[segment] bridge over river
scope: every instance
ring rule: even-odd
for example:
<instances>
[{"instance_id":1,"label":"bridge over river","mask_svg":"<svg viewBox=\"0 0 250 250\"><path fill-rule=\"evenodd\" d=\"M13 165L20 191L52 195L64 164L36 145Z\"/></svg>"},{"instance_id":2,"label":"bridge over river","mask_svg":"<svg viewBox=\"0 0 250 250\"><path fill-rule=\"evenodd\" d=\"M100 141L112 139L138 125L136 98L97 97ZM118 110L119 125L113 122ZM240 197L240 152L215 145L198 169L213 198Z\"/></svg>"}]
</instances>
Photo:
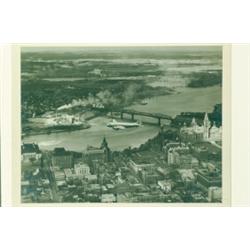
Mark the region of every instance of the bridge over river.
<instances>
[{"instance_id":1,"label":"bridge over river","mask_svg":"<svg viewBox=\"0 0 250 250\"><path fill-rule=\"evenodd\" d=\"M165 114L159 113L154 113L139 111L128 109L123 109L121 110L114 110L110 113L112 114L112 112L120 113L120 118L123 119L123 115L126 114L131 115L131 118L134 122L136 115L148 117L155 118L158 120L158 124L160 127L161 123L161 120L170 120L174 119L170 116Z\"/></svg>"}]
</instances>

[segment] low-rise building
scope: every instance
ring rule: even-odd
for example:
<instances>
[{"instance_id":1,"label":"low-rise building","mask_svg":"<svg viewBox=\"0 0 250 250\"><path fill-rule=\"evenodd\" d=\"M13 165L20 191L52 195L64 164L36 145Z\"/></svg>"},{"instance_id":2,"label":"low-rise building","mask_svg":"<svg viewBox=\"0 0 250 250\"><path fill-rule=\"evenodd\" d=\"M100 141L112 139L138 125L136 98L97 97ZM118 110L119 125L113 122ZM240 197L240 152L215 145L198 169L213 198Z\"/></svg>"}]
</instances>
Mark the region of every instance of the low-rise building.
<instances>
[{"instance_id":1,"label":"low-rise building","mask_svg":"<svg viewBox=\"0 0 250 250\"><path fill-rule=\"evenodd\" d=\"M50 183L49 179L47 179L43 178L42 180L41 178L41 182L42 186L47 187L51 184Z\"/></svg>"},{"instance_id":2,"label":"low-rise building","mask_svg":"<svg viewBox=\"0 0 250 250\"><path fill-rule=\"evenodd\" d=\"M140 176L142 180L143 184L148 185L152 184L156 184L158 180L160 180L162 177L155 171L149 171L143 170L141 171L140 172Z\"/></svg>"},{"instance_id":3,"label":"low-rise building","mask_svg":"<svg viewBox=\"0 0 250 250\"><path fill-rule=\"evenodd\" d=\"M209 187L208 190L208 201L211 202L221 202L222 200L222 188L220 187Z\"/></svg>"},{"instance_id":4,"label":"low-rise building","mask_svg":"<svg viewBox=\"0 0 250 250\"><path fill-rule=\"evenodd\" d=\"M195 177L194 173L192 169L179 169L178 171L181 176L182 181L186 182L193 181L191 182L195 181Z\"/></svg>"},{"instance_id":5,"label":"low-rise building","mask_svg":"<svg viewBox=\"0 0 250 250\"><path fill-rule=\"evenodd\" d=\"M73 173L72 169L68 168L65 168L64 171L65 176L67 180L74 179L75 178L75 174Z\"/></svg>"},{"instance_id":6,"label":"low-rise building","mask_svg":"<svg viewBox=\"0 0 250 250\"><path fill-rule=\"evenodd\" d=\"M97 179L97 175L88 175L84 177L89 181L87 182L93 183L97 182L98 178Z\"/></svg>"},{"instance_id":7,"label":"low-rise building","mask_svg":"<svg viewBox=\"0 0 250 250\"><path fill-rule=\"evenodd\" d=\"M41 151L40 150L38 145L34 143L23 143L21 147L21 160L25 162L26 161L32 161L32 160L36 161L41 159L42 155Z\"/></svg>"},{"instance_id":8,"label":"low-rise building","mask_svg":"<svg viewBox=\"0 0 250 250\"><path fill-rule=\"evenodd\" d=\"M101 190L101 186L98 184L90 184L88 187L89 192L91 193L100 194Z\"/></svg>"},{"instance_id":9,"label":"low-rise building","mask_svg":"<svg viewBox=\"0 0 250 250\"><path fill-rule=\"evenodd\" d=\"M216 170L215 171L211 171L207 169L202 169L197 172L197 182L206 188L213 187L211 186L221 187L222 181L221 173Z\"/></svg>"},{"instance_id":10,"label":"low-rise building","mask_svg":"<svg viewBox=\"0 0 250 250\"><path fill-rule=\"evenodd\" d=\"M140 172L138 171L146 170L150 170L154 168L155 166L155 164L154 163L142 162L136 162L132 160L131 161L130 159L128 164L131 169L136 173Z\"/></svg>"},{"instance_id":11,"label":"low-rise building","mask_svg":"<svg viewBox=\"0 0 250 250\"><path fill-rule=\"evenodd\" d=\"M117 202L119 203L130 202L131 194L132 193L124 193L122 194L117 194Z\"/></svg>"},{"instance_id":12,"label":"low-rise building","mask_svg":"<svg viewBox=\"0 0 250 250\"><path fill-rule=\"evenodd\" d=\"M167 153L170 148L179 148L177 147L185 148L185 144L181 142L165 142L163 148L163 152Z\"/></svg>"},{"instance_id":13,"label":"low-rise building","mask_svg":"<svg viewBox=\"0 0 250 250\"><path fill-rule=\"evenodd\" d=\"M193 203L194 202L207 202L206 199L202 194L203 193L195 193L191 194L191 195Z\"/></svg>"},{"instance_id":14,"label":"low-rise building","mask_svg":"<svg viewBox=\"0 0 250 250\"><path fill-rule=\"evenodd\" d=\"M158 184L162 190L166 193L170 192L172 188L172 184L171 181L167 180L161 180L163 181L158 181Z\"/></svg>"},{"instance_id":15,"label":"low-rise building","mask_svg":"<svg viewBox=\"0 0 250 250\"><path fill-rule=\"evenodd\" d=\"M56 170L55 172L54 170L54 176L56 181L66 180L65 179L65 175L64 171L60 170Z\"/></svg>"},{"instance_id":16,"label":"low-rise building","mask_svg":"<svg viewBox=\"0 0 250 250\"><path fill-rule=\"evenodd\" d=\"M108 191L112 192L114 189L116 187L112 184L107 184L106 186Z\"/></svg>"},{"instance_id":17,"label":"low-rise building","mask_svg":"<svg viewBox=\"0 0 250 250\"><path fill-rule=\"evenodd\" d=\"M66 186L66 184L67 184L65 180L58 180L57 182L56 180L56 185L59 187Z\"/></svg>"},{"instance_id":18,"label":"low-rise building","mask_svg":"<svg viewBox=\"0 0 250 250\"><path fill-rule=\"evenodd\" d=\"M90 168L87 164L80 162L79 162L75 164L74 165L75 174L80 177L84 177L90 175Z\"/></svg>"},{"instance_id":19,"label":"low-rise building","mask_svg":"<svg viewBox=\"0 0 250 250\"><path fill-rule=\"evenodd\" d=\"M101 202L107 203L111 203L116 202L116 198L114 194L102 194L101 198Z\"/></svg>"}]
</instances>

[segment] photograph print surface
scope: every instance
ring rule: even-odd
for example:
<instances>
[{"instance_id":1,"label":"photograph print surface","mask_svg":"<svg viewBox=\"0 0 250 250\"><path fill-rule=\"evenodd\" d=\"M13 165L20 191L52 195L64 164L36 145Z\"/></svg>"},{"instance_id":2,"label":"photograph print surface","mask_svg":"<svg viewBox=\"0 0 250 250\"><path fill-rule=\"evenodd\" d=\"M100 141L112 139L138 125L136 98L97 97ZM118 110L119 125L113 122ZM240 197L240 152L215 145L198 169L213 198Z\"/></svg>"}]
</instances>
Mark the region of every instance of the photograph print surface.
<instances>
[{"instance_id":1,"label":"photograph print surface","mask_svg":"<svg viewBox=\"0 0 250 250\"><path fill-rule=\"evenodd\" d=\"M21 199L21 203L222 203L222 85L223 66L222 61L222 46L100 46L96 47L21 47Z\"/></svg>"}]
</instances>

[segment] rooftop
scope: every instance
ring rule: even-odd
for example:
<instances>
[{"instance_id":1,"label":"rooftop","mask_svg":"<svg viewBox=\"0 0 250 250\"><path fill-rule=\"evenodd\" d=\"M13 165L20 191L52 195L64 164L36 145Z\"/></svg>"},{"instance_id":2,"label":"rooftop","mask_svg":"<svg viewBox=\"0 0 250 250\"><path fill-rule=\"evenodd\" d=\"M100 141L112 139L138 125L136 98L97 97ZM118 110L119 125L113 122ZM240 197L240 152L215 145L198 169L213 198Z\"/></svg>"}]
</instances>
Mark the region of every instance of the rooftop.
<instances>
[{"instance_id":1,"label":"rooftop","mask_svg":"<svg viewBox=\"0 0 250 250\"><path fill-rule=\"evenodd\" d=\"M71 152L66 151L64 147L57 147L59 148L55 148L53 154L55 156L60 156L67 155Z\"/></svg>"},{"instance_id":2,"label":"rooftop","mask_svg":"<svg viewBox=\"0 0 250 250\"><path fill-rule=\"evenodd\" d=\"M38 145L34 143L25 143L27 144L22 144L21 149L22 154L27 153L40 153L40 150Z\"/></svg>"}]
</instances>

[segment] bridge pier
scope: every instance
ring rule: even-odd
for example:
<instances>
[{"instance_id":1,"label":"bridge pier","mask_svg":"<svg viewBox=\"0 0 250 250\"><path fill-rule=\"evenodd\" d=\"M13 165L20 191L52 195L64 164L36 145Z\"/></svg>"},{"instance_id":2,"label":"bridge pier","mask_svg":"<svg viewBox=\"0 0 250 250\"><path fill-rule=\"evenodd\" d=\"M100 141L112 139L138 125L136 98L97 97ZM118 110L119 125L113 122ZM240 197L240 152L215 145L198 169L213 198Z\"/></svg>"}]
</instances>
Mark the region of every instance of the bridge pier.
<instances>
[{"instance_id":1,"label":"bridge pier","mask_svg":"<svg viewBox=\"0 0 250 250\"><path fill-rule=\"evenodd\" d=\"M158 125L161 126L161 119L162 118L158 117Z\"/></svg>"},{"instance_id":2,"label":"bridge pier","mask_svg":"<svg viewBox=\"0 0 250 250\"><path fill-rule=\"evenodd\" d=\"M121 112L120 118L123 119L123 113Z\"/></svg>"},{"instance_id":3,"label":"bridge pier","mask_svg":"<svg viewBox=\"0 0 250 250\"><path fill-rule=\"evenodd\" d=\"M134 122L134 114L131 114L131 118Z\"/></svg>"}]
</instances>

